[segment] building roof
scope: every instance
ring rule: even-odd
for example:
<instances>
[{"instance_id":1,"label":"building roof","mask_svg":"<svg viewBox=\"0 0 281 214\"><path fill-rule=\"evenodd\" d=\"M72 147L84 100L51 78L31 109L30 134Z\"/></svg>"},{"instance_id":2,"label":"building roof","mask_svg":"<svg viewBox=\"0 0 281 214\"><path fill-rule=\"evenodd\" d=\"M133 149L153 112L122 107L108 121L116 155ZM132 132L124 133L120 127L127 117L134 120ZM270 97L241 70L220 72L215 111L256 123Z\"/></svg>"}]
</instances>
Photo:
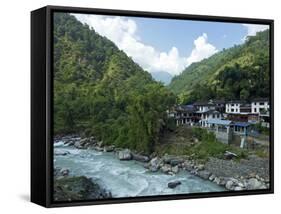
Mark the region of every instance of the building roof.
<instances>
[{"instance_id":1,"label":"building roof","mask_svg":"<svg viewBox=\"0 0 281 214\"><path fill-rule=\"evenodd\" d=\"M207 123L212 124L223 125L228 126L233 122L229 120L214 119L209 119L208 118Z\"/></svg>"},{"instance_id":2,"label":"building roof","mask_svg":"<svg viewBox=\"0 0 281 214\"><path fill-rule=\"evenodd\" d=\"M233 125L236 126L243 127L247 127L251 125L250 123L246 122L234 122Z\"/></svg>"},{"instance_id":3,"label":"building roof","mask_svg":"<svg viewBox=\"0 0 281 214\"><path fill-rule=\"evenodd\" d=\"M196 111L195 107L192 105L181 105L176 107L176 111L180 111L189 112L191 113Z\"/></svg>"}]
</instances>

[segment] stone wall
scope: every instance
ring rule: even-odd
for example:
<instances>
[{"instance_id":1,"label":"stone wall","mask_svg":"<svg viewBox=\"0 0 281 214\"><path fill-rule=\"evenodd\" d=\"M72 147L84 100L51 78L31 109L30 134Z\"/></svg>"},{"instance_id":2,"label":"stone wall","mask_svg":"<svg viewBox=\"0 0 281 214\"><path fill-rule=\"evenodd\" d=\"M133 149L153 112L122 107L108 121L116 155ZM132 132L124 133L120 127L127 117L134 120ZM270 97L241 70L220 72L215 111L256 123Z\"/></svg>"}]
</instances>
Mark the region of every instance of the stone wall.
<instances>
[{"instance_id":1,"label":"stone wall","mask_svg":"<svg viewBox=\"0 0 281 214\"><path fill-rule=\"evenodd\" d=\"M229 144L232 139L232 134L233 136L232 132L226 133L228 132L224 132L216 131L214 132L217 139L218 140L223 143L228 144Z\"/></svg>"}]
</instances>

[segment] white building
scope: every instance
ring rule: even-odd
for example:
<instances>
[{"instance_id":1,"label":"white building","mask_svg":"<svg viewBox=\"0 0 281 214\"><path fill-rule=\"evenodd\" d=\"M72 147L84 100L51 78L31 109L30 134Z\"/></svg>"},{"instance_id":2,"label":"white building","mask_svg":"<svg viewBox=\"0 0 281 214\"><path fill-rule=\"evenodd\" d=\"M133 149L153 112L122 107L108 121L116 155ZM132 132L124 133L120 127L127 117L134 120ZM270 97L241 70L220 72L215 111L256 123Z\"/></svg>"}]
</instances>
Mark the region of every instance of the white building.
<instances>
[{"instance_id":1,"label":"white building","mask_svg":"<svg viewBox=\"0 0 281 214\"><path fill-rule=\"evenodd\" d=\"M238 113L236 114L241 113L240 109L241 105L245 104L244 103L244 101L228 101L226 104L225 111L227 113L231 113L233 114Z\"/></svg>"},{"instance_id":2,"label":"white building","mask_svg":"<svg viewBox=\"0 0 281 214\"><path fill-rule=\"evenodd\" d=\"M208 126L208 121L211 119L222 119L222 114L219 112L215 110L209 110L205 112L200 114L201 120L200 119L199 124L203 127L208 127L209 125Z\"/></svg>"},{"instance_id":3,"label":"white building","mask_svg":"<svg viewBox=\"0 0 281 214\"><path fill-rule=\"evenodd\" d=\"M195 108L196 108L198 113L202 113L206 112L210 110L215 110L215 105L207 101L200 101L196 102L193 104Z\"/></svg>"},{"instance_id":4,"label":"white building","mask_svg":"<svg viewBox=\"0 0 281 214\"><path fill-rule=\"evenodd\" d=\"M260 114L264 115L268 114L269 116L269 110L270 108L268 99L264 98L260 98L252 100L251 105L251 112L257 114L262 115Z\"/></svg>"}]
</instances>

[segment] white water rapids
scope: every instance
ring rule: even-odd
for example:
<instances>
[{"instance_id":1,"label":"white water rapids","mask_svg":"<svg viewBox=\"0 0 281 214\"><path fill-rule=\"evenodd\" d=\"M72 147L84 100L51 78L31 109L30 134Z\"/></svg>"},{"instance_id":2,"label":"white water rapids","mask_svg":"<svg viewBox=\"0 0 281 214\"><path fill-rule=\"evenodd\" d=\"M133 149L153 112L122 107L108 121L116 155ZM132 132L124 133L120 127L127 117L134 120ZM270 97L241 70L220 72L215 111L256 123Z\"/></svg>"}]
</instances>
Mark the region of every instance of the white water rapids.
<instances>
[{"instance_id":1,"label":"white water rapids","mask_svg":"<svg viewBox=\"0 0 281 214\"><path fill-rule=\"evenodd\" d=\"M123 197L146 196L157 195L180 194L207 192L218 192L223 191L225 189L209 181L204 180L191 174L186 171L181 171L175 175L167 175L160 172L153 173L144 168L142 163L135 161L120 161L114 153L99 152L94 150L83 150L64 145L63 142L58 142L54 144L55 152L70 152L66 155L54 155L54 167L66 168L70 170L70 175L77 176L81 176L81 175L92 178L103 187L111 192L113 197ZM172 181L180 181L182 184L173 189L168 188L167 184Z\"/></svg>"}]
</instances>

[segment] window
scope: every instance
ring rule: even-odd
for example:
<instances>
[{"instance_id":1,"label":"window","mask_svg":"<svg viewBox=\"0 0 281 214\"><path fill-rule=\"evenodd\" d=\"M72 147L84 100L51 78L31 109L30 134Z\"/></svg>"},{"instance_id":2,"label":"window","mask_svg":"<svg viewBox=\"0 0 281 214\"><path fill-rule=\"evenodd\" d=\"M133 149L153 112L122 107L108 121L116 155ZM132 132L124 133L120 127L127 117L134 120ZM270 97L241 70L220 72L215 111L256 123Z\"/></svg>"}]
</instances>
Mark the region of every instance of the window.
<instances>
[{"instance_id":1,"label":"window","mask_svg":"<svg viewBox=\"0 0 281 214\"><path fill-rule=\"evenodd\" d=\"M263 101L262 103L261 101L260 105L264 105Z\"/></svg>"},{"instance_id":2,"label":"window","mask_svg":"<svg viewBox=\"0 0 281 214\"><path fill-rule=\"evenodd\" d=\"M234 109L231 109L231 112L234 112Z\"/></svg>"},{"instance_id":3,"label":"window","mask_svg":"<svg viewBox=\"0 0 281 214\"><path fill-rule=\"evenodd\" d=\"M257 112L256 109L257 108L254 108L254 112Z\"/></svg>"}]
</instances>

